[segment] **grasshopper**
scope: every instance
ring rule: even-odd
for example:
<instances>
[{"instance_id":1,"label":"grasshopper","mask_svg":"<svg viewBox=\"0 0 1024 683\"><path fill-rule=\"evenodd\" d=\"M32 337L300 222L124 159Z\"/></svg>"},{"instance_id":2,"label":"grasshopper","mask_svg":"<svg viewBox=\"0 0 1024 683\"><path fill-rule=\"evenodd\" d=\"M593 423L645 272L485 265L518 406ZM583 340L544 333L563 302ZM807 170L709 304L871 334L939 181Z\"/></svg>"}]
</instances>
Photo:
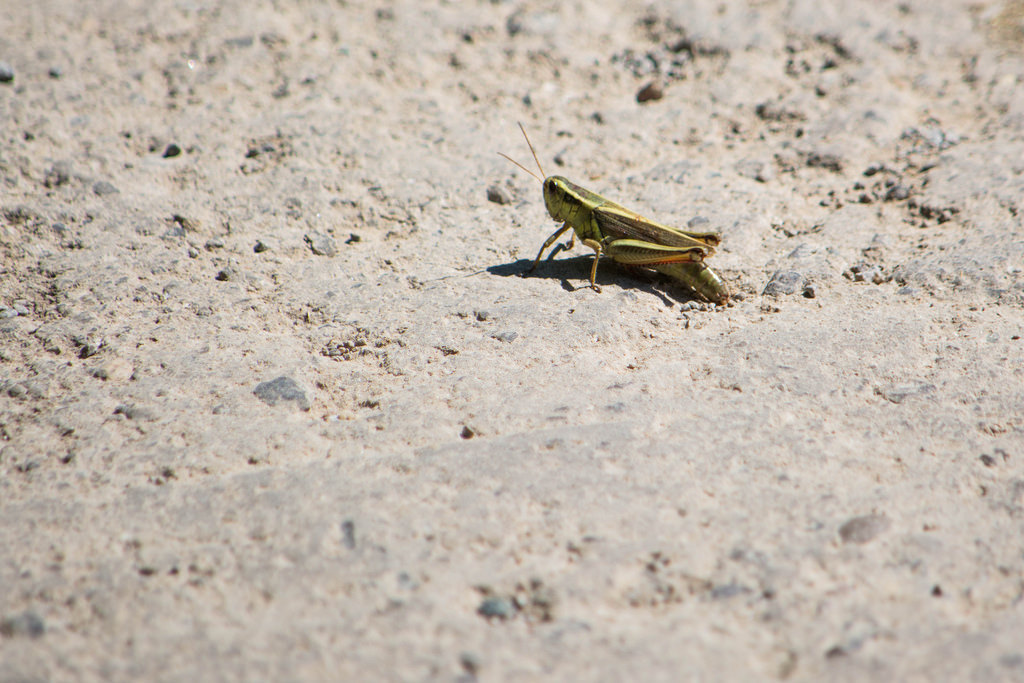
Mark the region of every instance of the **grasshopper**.
<instances>
[{"instance_id":1,"label":"grasshopper","mask_svg":"<svg viewBox=\"0 0 1024 683\"><path fill-rule=\"evenodd\" d=\"M562 222L562 226L544 242L529 272L535 270L543 255L566 231L573 229L567 249L572 249L576 236L595 252L590 274L590 287L597 292L602 291L595 281L598 262L602 253L623 265L649 267L680 281L701 296L714 303L723 304L729 300L728 289L718 275L704 264L704 259L711 256L720 242L720 234L712 232L690 232L656 223L560 176L546 176L523 126L519 124L543 179L505 154L499 154L541 182L547 211L554 220Z\"/></svg>"}]
</instances>

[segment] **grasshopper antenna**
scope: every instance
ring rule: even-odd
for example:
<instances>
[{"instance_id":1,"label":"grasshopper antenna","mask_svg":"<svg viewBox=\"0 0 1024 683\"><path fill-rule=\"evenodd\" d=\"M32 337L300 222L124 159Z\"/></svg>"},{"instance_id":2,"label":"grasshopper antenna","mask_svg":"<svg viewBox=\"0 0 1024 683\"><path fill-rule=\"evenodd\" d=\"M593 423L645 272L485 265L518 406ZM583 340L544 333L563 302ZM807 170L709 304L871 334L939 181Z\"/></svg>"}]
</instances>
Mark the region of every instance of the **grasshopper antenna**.
<instances>
[{"instance_id":1,"label":"grasshopper antenna","mask_svg":"<svg viewBox=\"0 0 1024 683\"><path fill-rule=\"evenodd\" d=\"M539 181L543 183L543 180L531 171L504 153L498 152L498 154L518 167L526 172L533 177Z\"/></svg>"},{"instance_id":2,"label":"grasshopper antenna","mask_svg":"<svg viewBox=\"0 0 1024 683\"><path fill-rule=\"evenodd\" d=\"M530 141L522 124L517 122L522 132L540 172L542 177L538 177L537 175L510 157L500 152L498 154L529 174L543 184L543 177L546 177L540 164L536 153Z\"/></svg>"},{"instance_id":3,"label":"grasshopper antenna","mask_svg":"<svg viewBox=\"0 0 1024 683\"><path fill-rule=\"evenodd\" d=\"M536 153L532 145L523 126L520 122L517 122L523 134L526 141L540 172L543 177L547 177L542 168L540 164Z\"/></svg>"}]
</instances>

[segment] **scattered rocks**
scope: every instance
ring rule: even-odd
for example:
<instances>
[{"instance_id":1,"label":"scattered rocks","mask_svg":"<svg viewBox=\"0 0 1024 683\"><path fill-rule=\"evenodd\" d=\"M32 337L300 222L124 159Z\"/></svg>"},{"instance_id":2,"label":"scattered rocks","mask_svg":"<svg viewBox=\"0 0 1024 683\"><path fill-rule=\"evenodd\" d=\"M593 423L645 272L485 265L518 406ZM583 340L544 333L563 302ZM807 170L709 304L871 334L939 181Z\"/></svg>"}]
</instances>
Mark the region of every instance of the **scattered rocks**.
<instances>
[{"instance_id":1,"label":"scattered rocks","mask_svg":"<svg viewBox=\"0 0 1024 683\"><path fill-rule=\"evenodd\" d=\"M61 186L69 182L71 177L71 170L69 162L55 162L47 171L44 177L44 186L48 188L53 188Z\"/></svg>"},{"instance_id":2,"label":"scattered rocks","mask_svg":"<svg viewBox=\"0 0 1024 683\"><path fill-rule=\"evenodd\" d=\"M799 111L787 108L779 102L765 102L755 106L755 114L764 121L777 122L789 122L806 120L806 115Z\"/></svg>"},{"instance_id":3,"label":"scattered rocks","mask_svg":"<svg viewBox=\"0 0 1024 683\"><path fill-rule=\"evenodd\" d=\"M44 635L46 630L45 623L42 617L32 610L27 610L19 614L3 618L0 622L0 635L8 638L25 637L35 639Z\"/></svg>"},{"instance_id":4,"label":"scattered rocks","mask_svg":"<svg viewBox=\"0 0 1024 683\"><path fill-rule=\"evenodd\" d=\"M844 272L844 276L856 282L867 282L875 284L882 284L888 280L883 273L881 266L875 264L864 262L859 262Z\"/></svg>"},{"instance_id":5,"label":"scattered rocks","mask_svg":"<svg viewBox=\"0 0 1024 683\"><path fill-rule=\"evenodd\" d=\"M818 152L812 152L807 156L806 165L813 168L822 168L837 173L841 173L843 169L843 163L842 159L838 154Z\"/></svg>"}]
</instances>

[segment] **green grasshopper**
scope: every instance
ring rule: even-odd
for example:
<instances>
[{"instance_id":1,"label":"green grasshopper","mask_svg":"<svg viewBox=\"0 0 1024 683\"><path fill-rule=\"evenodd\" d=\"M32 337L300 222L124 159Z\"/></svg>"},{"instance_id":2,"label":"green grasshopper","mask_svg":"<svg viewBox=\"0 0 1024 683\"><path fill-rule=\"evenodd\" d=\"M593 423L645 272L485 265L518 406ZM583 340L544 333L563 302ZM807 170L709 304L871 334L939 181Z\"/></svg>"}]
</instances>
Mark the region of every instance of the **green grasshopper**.
<instances>
[{"instance_id":1,"label":"green grasshopper","mask_svg":"<svg viewBox=\"0 0 1024 683\"><path fill-rule=\"evenodd\" d=\"M599 258L604 253L623 265L649 267L680 281L701 296L714 303L725 304L729 298L728 289L718 275L704 264L704 259L711 256L720 242L720 234L712 232L690 232L656 223L560 176L545 176L536 153L523 127L519 125L544 180L505 154L499 154L541 182L547 211L554 220L563 222L561 227L544 242L529 272L535 270L545 251L555 243L561 235L570 229L574 230L566 249L572 249L576 236L595 252L590 275L590 288L601 291L595 280Z\"/></svg>"}]
</instances>

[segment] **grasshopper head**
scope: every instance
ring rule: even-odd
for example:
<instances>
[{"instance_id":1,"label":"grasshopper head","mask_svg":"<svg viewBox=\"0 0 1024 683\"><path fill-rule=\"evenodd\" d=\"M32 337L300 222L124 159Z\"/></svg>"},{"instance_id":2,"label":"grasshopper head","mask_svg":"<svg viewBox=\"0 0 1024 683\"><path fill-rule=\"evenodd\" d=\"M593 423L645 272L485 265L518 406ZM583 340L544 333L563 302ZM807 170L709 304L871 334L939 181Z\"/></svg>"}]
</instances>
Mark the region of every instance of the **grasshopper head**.
<instances>
[{"instance_id":1,"label":"grasshopper head","mask_svg":"<svg viewBox=\"0 0 1024 683\"><path fill-rule=\"evenodd\" d=\"M560 176L548 176L543 182L543 191L546 207L551 217L556 220L565 220L565 212L570 204L568 204L569 198L573 196L572 189L573 184L565 178Z\"/></svg>"}]
</instances>

